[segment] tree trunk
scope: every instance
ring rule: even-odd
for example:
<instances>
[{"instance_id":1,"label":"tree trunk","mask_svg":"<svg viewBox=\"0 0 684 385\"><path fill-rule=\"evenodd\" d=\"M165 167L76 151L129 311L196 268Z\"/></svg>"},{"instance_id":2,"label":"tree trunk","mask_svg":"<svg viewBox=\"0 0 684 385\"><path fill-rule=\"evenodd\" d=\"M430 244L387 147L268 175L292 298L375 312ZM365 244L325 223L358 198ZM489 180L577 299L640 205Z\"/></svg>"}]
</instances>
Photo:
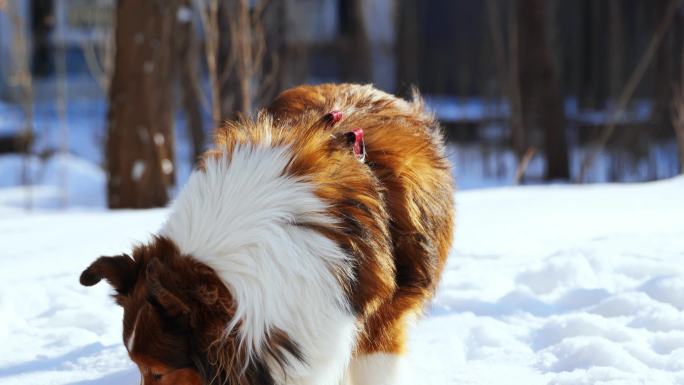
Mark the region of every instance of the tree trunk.
<instances>
[{"instance_id":1,"label":"tree trunk","mask_svg":"<svg viewBox=\"0 0 684 385\"><path fill-rule=\"evenodd\" d=\"M287 40L286 39L287 31L286 14L287 10L285 1L270 1L266 6L261 24L263 27L263 37L264 49L263 62L261 69L259 84L259 90L256 100L257 105L262 106L266 105L272 101L276 96L286 88L286 81L289 68Z\"/></svg>"},{"instance_id":2,"label":"tree trunk","mask_svg":"<svg viewBox=\"0 0 684 385\"><path fill-rule=\"evenodd\" d=\"M595 47L598 44L596 40L596 25L594 21L596 2L592 0L581 0L576 4L580 9L578 27L578 33L581 37L579 47L580 54L578 63L579 75L579 81L577 97L580 108L584 108L593 109L598 107L596 101L596 86L594 76L594 64L597 60L595 56L597 51Z\"/></svg>"},{"instance_id":3,"label":"tree trunk","mask_svg":"<svg viewBox=\"0 0 684 385\"><path fill-rule=\"evenodd\" d=\"M52 1L44 0L33 0L31 8L31 28L33 33L32 72L37 76L49 76L55 68L51 38L54 28L54 5Z\"/></svg>"},{"instance_id":4,"label":"tree trunk","mask_svg":"<svg viewBox=\"0 0 684 385\"><path fill-rule=\"evenodd\" d=\"M168 189L173 185L175 176L173 159L174 139L172 127L172 97L170 60L172 56L171 35L177 8L177 1L139 0L118 0L116 14L117 23L115 37L116 50L114 74L109 93L108 130L106 149L108 176L108 204L110 208L144 208L164 206L168 201Z\"/></svg>"},{"instance_id":5,"label":"tree trunk","mask_svg":"<svg viewBox=\"0 0 684 385\"><path fill-rule=\"evenodd\" d=\"M360 83L366 83L372 81L372 68L369 37L364 20L363 0L344 0L340 3L341 31L344 38L344 49L340 52L343 56L340 61L342 65L342 77L344 81Z\"/></svg>"},{"instance_id":6,"label":"tree trunk","mask_svg":"<svg viewBox=\"0 0 684 385\"><path fill-rule=\"evenodd\" d=\"M679 173L684 175L684 39L682 39L680 49L681 54L680 59L680 66L679 83L676 88L672 105L672 123L677 141L678 152L679 156Z\"/></svg>"},{"instance_id":7,"label":"tree trunk","mask_svg":"<svg viewBox=\"0 0 684 385\"><path fill-rule=\"evenodd\" d=\"M509 60L510 66L508 78L508 97L510 105L511 115L510 123L511 127L511 143L518 162L522 162L528 150L527 137L526 131L527 127L523 117L522 95L520 61L520 49L519 18L515 9L510 9L508 13L508 19L507 24L508 28L509 54ZM523 174L518 181L522 181ZM517 4L513 3L512 8Z\"/></svg>"},{"instance_id":8,"label":"tree trunk","mask_svg":"<svg viewBox=\"0 0 684 385\"><path fill-rule=\"evenodd\" d=\"M420 20L419 3L412 0L399 0L397 7L397 36L395 40L396 47L395 47L397 67L396 76L397 78L395 83L399 94L406 95L410 95L409 86L419 84L419 56L420 39L419 28Z\"/></svg>"},{"instance_id":9,"label":"tree trunk","mask_svg":"<svg viewBox=\"0 0 684 385\"><path fill-rule=\"evenodd\" d=\"M617 99L622 87L623 82L624 54L625 50L624 43L624 20L623 3L620 1L611 1L608 3L609 9L609 59L609 97L614 101Z\"/></svg>"},{"instance_id":10,"label":"tree trunk","mask_svg":"<svg viewBox=\"0 0 684 385\"><path fill-rule=\"evenodd\" d=\"M238 96L236 106L236 112L247 115L251 113L252 93L251 85L253 76L253 71L254 59L252 49L252 26L249 7L248 0L237 0L234 15L234 28L231 32L233 45L233 54L236 60L235 73L235 77L236 83L235 92Z\"/></svg>"},{"instance_id":11,"label":"tree trunk","mask_svg":"<svg viewBox=\"0 0 684 385\"><path fill-rule=\"evenodd\" d=\"M670 133L671 120L670 119L671 105L673 97L673 79L675 79L673 68L674 58L673 35L669 32L665 34L656 54L655 61L655 78L653 84L653 90L654 110L652 118L656 134ZM669 2L663 1L659 1L654 3L655 9L655 19L653 24L655 29L666 17Z\"/></svg>"},{"instance_id":12,"label":"tree trunk","mask_svg":"<svg viewBox=\"0 0 684 385\"><path fill-rule=\"evenodd\" d=\"M544 147L547 164L545 179L569 179L569 169L567 144L565 134L565 121L562 98L558 82L558 76L552 52L549 29L546 23L548 19L548 7L547 0L518 0L517 4L520 50L520 82L523 124L529 130L536 129L544 134Z\"/></svg>"},{"instance_id":13,"label":"tree trunk","mask_svg":"<svg viewBox=\"0 0 684 385\"><path fill-rule=\"evenodd\" d=\"M192 163L196 162L204 151L205 139L201 106L201 91L199 81L199 70L198 66L199 52L194 26L191 19L192 5L191 0L180 0L181 11L178 15L184 15L176 19L175 48L179 66L179 73L182 101L187 131L192 141L193 152L192 157Z\"/></svg>"},{"instance_id":14,"label":"tree trunk","mask_svg":"<svg viewBox=\"0 0 684 385\"><path fill-rule=\"evenodd\" d=\"M220 30L218 50L218 64L221 112L221 120L234 119L241 115L247 115L251 113L251 109L253 94L251 85L254 73L254 58L252 50L252 29L250 17L249 5L247 0L231 0L220 2L218 15L219 19L218 25Z\"/></svg>"},{"instance_id":15,"label":"tree trunk","mask_svg":"<svg viewBox=\"0 0 684 385\"><path fill-rule=\"evenodd\" d=\"M518 161L520 166L522 166L525 155L529 153L526 143L525 133L522 118L519 77L519 46L517 20L516 12L507 12L508 17L506 21L508 41L508 52L506 52L506 46L499 16L499 5L497 0L487 0L486 5L488 16L488 20L494 53L497 77L502 97L509 101L510 117L509 121L511 145ZM516 177L516 181L521 181L525 173L521 172L520 177ZM518 168L524 171L525 166Z\"/></svg>"},{"instance_id":16,"label":"tree trunk","mask_svg":"<svg viewBox=\"0 0 684 385\"><path fill-rule=\"evenodd\" d=\"M679 125L674 127L677 140L679 159L679 173L684 176L684 122Z\"/></svg>"}]
</instances>

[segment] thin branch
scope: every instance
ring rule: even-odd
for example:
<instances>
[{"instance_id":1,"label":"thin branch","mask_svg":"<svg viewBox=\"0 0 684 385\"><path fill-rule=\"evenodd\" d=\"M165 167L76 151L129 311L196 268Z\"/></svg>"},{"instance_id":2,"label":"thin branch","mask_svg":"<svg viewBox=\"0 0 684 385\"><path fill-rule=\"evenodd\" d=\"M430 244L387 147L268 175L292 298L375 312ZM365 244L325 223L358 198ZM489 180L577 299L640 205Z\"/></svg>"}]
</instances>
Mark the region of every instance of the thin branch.
<instances>
[{"instance_id":1,"label":"thin branch","mask_svg":"<svg viewBox=\"0 0 684 385\"><path fill-rule=\"evenodd\" d=\"M111 28L103 29L101 33L97 34L93 33L89 39L84 39L81 43L81 49L84 55L87 68L102 90L105 94L108 92L112 75L113 67L114 46L113 41L113 34ZM98 0L95 7L90 10L94 14L98 11L98 7L104 7L102 0ZM116 24L114 19L116 13L112 11L112 25ZM101 40L97 37L101 35Z\"/></svg>"},{"instance_id":2,"label":"thin branch","mask_svg":"<svg viewBox=\"0 0 684 385\"><path fill-rule=\"evenodd\" d=\"M235 23L230 19L235 11L230 9L226 3L219 11L222 13L219 17L223 20L227 21L228 33L227 34L230 46L230 54L228 55L226 63L224 64L219 77L219 86L221 87L226 84L227 84L230 79L231 73L236 64L236 56L232 52L234 43L233 38L237 32Z\"/></svg>"},{"instance_id":3,"label":"thin branch","mask_svg":"<svg viewBox=\"0 0 684 385\"><path fill-rule=\"evenodd\" d=\"M95 79L102 90L106 93L109 88L110 75L106 73L104 68L99 62L97 56L96 48L94 42L89 42L84 40L81 44L81 48L85 59L86 65L88 69L91 74Z\"/></svg>"},{"instance_id":4,"label":"thin branch","mask_svg":"<svg viewBox=\"0 0 684 385\"><path fill-rule=\"evenodd\" d=\"M220 87L217 69L218 40L219 36L218 25L218 0L207 0L208 5L204 6L202 0L194 0L193 3L199 14L205 38L205 56L209 75L211 94L211 114L214 127L218 127L221 123L220 94Z\"/></svg>"},{"instance_id":5,"label":"thin branch","mask_svg":"<svg viewBox=\"0 0 684 385\"><path fill-rule=\"evenodd\" d=\"M24 21L17 8L18 1L10 1L5 4L5 11L8 15L12 24L13 38L13 43L11 49L11 56L13 59L13 70L10 78L10 82L18 94L18 98L24 112L24 118L25 124L23 130L23 136L27 138L32 138L33 134L33 125L34 109L33 105L34 97L32 77L29 67L29 54L28 39L25 32L26 28ZM30 172L30 158L31 152L30 145L25 148L22 160L22 183L25 187L26 197L26 209L29 210L33 207L33 192L31 187Z\"/></svg>"},{"instance_id":6,"label":"thin branch","mask_svg":"<svg viewBox=\"0 0 684 385\"><path fill-rule=\"evenodd\" d=\"M508 25L509 45L509 61L510 69L508 73L508 91L510 104L512 143L518 159L522 158L526 140L525 135L520 81L519 54L519 43L518 20L515 7L515 3L509 3Z\"/></svg>"},{"instance_id":7,"label":"thin branch","mask_svg":"<svg viewBox=\"0 0 684 385\"><path fill-rule=\"evenodd\" d=\"M514 180L514 184L519 185L523 180L526 172L530 162L536 153L536 148L530 147L525 153L518 165L515 176Z\"/></svg>"},{"instance_id":8,"label":"thin branch","mask_svg":"<svg viewBox=\"0 0 684 385\"><path fill-rule=\"evenodd\" d=\"M643 77L668 30L673 20L675 15L681 4L681 0L672 0L669 5L666 11L665 16L657 28L652 37L646 50L637 65L634 69L627 83L621 93L617 104L609 118L597 141L591 147L588 153L583 160L578 178L579 182L584 182L588 171L595 160L599 152L603 149L615 130L617 125L617 121L624 115L626 107L631 100L640 82Z\"/></svg>"},{"instance_id":9,"label":"thin branch","mask_svg":"<svg viewBox=\"0 0 684 385\"><path fill-rule=\"evenodd\" d=\"M59 43L56 54L57 90L57 96L56 100L59 123L60 143L59 148L59 152L63 159L59 171L59 183L61 188L60 195L60 204L62 208L66 208L68 204L69 192L67 163L64 157L69 151L69 127L67 123L67 109L68 85L66 75L67 66L66 55L66 50L64 46L63 29L60 28L58 34Z\"/></svg>"},{"instance_id":10,"label":"thin branch","mask_svg":"<svg viewBox=\"0 0 684 385\"><path fill-rule=\"evenodd\" d=\"M675 86L674 98L672 106L672 123L677 140L679 159L679 173L684 175L684 41L683 43L680 64L680 84Z\"/></svg>"}]
</instances>

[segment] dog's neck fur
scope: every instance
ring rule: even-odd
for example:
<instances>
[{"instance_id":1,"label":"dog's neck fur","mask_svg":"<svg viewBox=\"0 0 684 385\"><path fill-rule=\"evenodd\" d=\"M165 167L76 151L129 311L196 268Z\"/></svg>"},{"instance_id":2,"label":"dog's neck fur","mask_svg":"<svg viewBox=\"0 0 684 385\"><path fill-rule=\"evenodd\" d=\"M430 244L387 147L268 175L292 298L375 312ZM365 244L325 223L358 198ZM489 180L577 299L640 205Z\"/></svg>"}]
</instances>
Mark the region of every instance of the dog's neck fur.
<instances>
[{"instance_id":1,"label":"dog's neck fur","mask_svg":"<svg viewBox=\"0 0 684 385\"><path fill-rule=\"evenodd\" d=\"M302 178L287 175L292 156L289 146L272 146L267 139L260 143L240 144L232 147L232 152L206 158L202 169L195 171L174 204L170 217L160 233L177 244L182 254L191 256L212 268L230 291L235 303L235 317L226 327L228 332L237 327L239 342L251 357L263 354L266 339L275 331L284 332L300 349L304 360L320 359L351 350L355 333L355 323L342 287L333 271L343 269L347 256L334 241L313 230L311 226L322 228L335 226L334 220L327 214L327 206L313 192L315 187ZM337 338L337 346L330 346L331 352L316 351L310 330L339 330L339 322L345 322L347 332ZM292 366L288 371L303 371L327 366L311 362ZM342 368L331 368L330 376L337 376Z\"/></svg>"}]
</instances>

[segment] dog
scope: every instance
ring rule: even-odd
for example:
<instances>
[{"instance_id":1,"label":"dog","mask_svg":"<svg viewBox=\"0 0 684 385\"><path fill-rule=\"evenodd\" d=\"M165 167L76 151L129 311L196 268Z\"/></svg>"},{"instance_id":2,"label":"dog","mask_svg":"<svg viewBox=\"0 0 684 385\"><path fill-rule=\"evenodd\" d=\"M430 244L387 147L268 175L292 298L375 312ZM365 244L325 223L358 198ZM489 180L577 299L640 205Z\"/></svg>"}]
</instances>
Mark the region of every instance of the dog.
<instances>
[{"instance_id":1,"label":"dog","mask_svg":"<svg viewBox=\"0 0 684 385\"><path fill-rule=\"evenodd\" d=\"M131 358L139 368L143 384L182 385L217 384L246 385L304 384L329 385L337 384L376 385L396 383L406 345L407 327L423 310L436 289L451 246L454 223L453 182L439 126L416 95L410 103L366 85L325 85L296 87L282 93L254 119L229 122L215 132L215 147L207 152L172 205L167 222L149 243L135 247L130 254L100 257L81 273L80 283L89 287L104 279L115 289L114 299L123 309L123 341Z\"/></svg>"}]
</instances>

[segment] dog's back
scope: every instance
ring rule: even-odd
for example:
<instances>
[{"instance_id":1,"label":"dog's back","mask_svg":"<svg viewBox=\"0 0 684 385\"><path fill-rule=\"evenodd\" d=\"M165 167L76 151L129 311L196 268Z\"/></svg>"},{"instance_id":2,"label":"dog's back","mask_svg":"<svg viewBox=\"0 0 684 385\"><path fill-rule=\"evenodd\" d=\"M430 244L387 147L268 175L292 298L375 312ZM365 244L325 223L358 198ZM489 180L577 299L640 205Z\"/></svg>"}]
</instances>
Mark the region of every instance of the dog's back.
<instances>
[{"instance_id":1,"label":"dog's back","mask_svg":"<svg viewBox=\"0 0 684 385\"><path fill-rule=\"evenodd\" d=\"M389 216L389 228L394 266L395 290L390 299L369 313L365 321L363 337L357 347L357 356L375 353L402 353L405 343L405 325L407 320L421 311L433 294L444 266L452 241L454 205L453 196L454 191L450 166L445 156L442 133L432 116L425 112L421 101L416 96L411 103L368 86L346 84L340 85L327 84L316 86L304 86L291 89L281 94L268 108L276 121L286 125L311 112L323 116L331 111L340 111L342 119L331 128L321 127L333 134L346 132L361 127L365 133L366 165L378 179Z\"/></svg>"}]
</instances>

